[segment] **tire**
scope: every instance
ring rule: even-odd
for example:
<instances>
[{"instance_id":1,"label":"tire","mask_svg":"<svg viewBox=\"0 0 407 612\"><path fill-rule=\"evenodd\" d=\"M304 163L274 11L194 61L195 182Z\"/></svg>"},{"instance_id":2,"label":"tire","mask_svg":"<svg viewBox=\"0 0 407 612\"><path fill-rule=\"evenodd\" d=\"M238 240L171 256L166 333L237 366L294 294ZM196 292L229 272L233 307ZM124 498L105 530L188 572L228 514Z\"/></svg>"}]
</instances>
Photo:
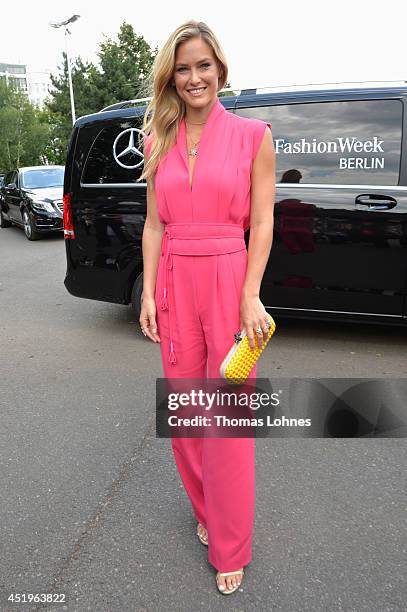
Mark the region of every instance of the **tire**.
<instances>
[{"instance_id":1,"label":"tire","mask_svg":"<svg viewBox=\"0 0 407 612\"><path fill-rule=\"evenodd\" d=\"M141 311L141 303L143 287L143 272L137 278L133 286L131 294L131 306L136 317L137 322L139 322Z\"/></svg>"},{"instance_id":2,"label":"tire","mask_svg":"<svg viewBox=\"0 0 407 612\"><path fill-rule=\"evenodd\" d=\"M23 217L24 228L24 232L27 239L31 241L37 240L41 238L41 235L34 229L34 225L31 216L27 210L23 210L22 219Z\"/></svg>"},{"instance_id":3,"label":"tire","mask_svg":"<svg viewBox=\"0 0 407 612\"><path fill-rule=\"evenodd\" d=\"M7 228L12 226L12 225L11 221L5 219L4 214L3 216L3 212L0 208L0 227L3 228Z\"/></svg>"}]
</instances>

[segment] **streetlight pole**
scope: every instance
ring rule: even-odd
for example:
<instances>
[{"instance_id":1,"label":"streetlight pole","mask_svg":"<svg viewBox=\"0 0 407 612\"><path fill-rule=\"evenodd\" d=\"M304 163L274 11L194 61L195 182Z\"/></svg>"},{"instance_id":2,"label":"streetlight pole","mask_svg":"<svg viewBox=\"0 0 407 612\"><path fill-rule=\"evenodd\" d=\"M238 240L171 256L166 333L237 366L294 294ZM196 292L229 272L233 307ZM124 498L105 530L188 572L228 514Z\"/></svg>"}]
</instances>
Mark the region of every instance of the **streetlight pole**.
<instances>
[{"instance_id":1,"label":"streetlight pole","mask_svg":"<svg viewBox=\"0 0 407 612\"><path fill-rule=\"evenodd\" d=\"M73 87L72 80L70 60L69 49L68 38L68 34L70 35L69 29L65 26L65 37L67 62L68 72L68 76L70 95L72 121L73 126L77 118L76 117L74 99Z\"/></svg>"},{"instance_id":2,"label":"streetlight pole","mask_svg":"<svg viewBox=\"0 0 407 612\"><path fill-rule=\"evenodd\" d=\"M67 26L71 23L75 22L80 16L78 15L74 15L70 18L62 22L50 22L50 25L55 28L64 27L65 29L65 44L67 60L68 80L69 84L70 98L71 107L72 123L74 125L76 118L74 100L74 96L72 80L70 61L69 50L68 37L71 33Z\"/></svg>"}]
</instances>

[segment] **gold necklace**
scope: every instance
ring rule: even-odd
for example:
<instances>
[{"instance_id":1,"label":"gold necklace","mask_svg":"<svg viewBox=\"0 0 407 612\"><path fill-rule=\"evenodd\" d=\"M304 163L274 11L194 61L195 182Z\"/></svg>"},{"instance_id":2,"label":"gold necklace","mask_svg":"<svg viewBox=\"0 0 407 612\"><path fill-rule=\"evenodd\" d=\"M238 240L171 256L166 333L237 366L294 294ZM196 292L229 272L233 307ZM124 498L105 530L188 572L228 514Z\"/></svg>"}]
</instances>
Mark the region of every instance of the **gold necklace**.
<instances>
[{"instance_id":1,"label":"gold necklace","mask_svg":"<svg viewBox=\"0 0 407 612\"><path fill-rule=\"evenodd\" d=\"M189 150L188 152L189 156L196 157L198 153L198 149L197 146L199 144L200 140L200 138L195 144L192 140L193 145ZM188 122L185 120L186 125L205 125L206 122L200 123L192 123ZM188 136L188 131L187 134Z\"/></svg>"}]
</instances>

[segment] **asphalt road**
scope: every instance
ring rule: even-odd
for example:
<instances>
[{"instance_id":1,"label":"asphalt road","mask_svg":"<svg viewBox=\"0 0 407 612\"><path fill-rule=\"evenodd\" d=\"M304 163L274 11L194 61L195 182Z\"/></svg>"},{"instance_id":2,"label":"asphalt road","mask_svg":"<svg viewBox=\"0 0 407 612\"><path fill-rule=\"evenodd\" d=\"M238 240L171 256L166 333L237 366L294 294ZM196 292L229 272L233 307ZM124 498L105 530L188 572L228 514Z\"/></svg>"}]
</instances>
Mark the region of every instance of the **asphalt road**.
<instances>
[{"instance_id":1,"label":"asphalt road","mask_svg":"<svg viewBox=\"0 0 407 612\"><path fill-rule=\"evenodd\" d=\"M256 442L256 516L252 562L247 568L241 591L225 598L215 588L215 569L207 562L207 549L196 539L194 518L174 464L169 440L155 438L155 379L162 376L159 347L143 337L131 308L76 298L64 289L65 247L62 235L35 242L28 242L19 228L0 229L1 370L0 537L0 610L33 610L36 606L8 604L10 593L63 593L67 603L47 605L48 610L125 612L213 610L391 612L406 610L406 444L404 438L312 439L259 438ZM259 363L258 376L407 378L407 331L396 328L280 320L275 337Z\"/></svg>"}]
</instances>

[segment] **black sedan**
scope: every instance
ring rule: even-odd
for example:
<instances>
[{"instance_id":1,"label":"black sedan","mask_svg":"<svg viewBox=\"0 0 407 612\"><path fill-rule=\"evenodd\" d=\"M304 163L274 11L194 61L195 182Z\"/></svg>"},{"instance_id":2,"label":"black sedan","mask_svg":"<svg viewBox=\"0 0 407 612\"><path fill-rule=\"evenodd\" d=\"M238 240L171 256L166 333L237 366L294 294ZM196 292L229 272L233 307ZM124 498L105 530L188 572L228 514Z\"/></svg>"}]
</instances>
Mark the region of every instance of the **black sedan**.
<instances>
[{"instance_id":1,"label":"black sedan","mask_svg":"<svg viewBox=\"0 0 407 612\"><path fill-rule=\"evenodd\" d=\"M36 240L46 233L55 231L63 232L63 199L64 165L45 165L19 168L9 172L5 175L4 184L1 188L0 209L0 223L2 228L9 227L13 224L22 227L28 240Z\"/></svg>"}]
</instances>

